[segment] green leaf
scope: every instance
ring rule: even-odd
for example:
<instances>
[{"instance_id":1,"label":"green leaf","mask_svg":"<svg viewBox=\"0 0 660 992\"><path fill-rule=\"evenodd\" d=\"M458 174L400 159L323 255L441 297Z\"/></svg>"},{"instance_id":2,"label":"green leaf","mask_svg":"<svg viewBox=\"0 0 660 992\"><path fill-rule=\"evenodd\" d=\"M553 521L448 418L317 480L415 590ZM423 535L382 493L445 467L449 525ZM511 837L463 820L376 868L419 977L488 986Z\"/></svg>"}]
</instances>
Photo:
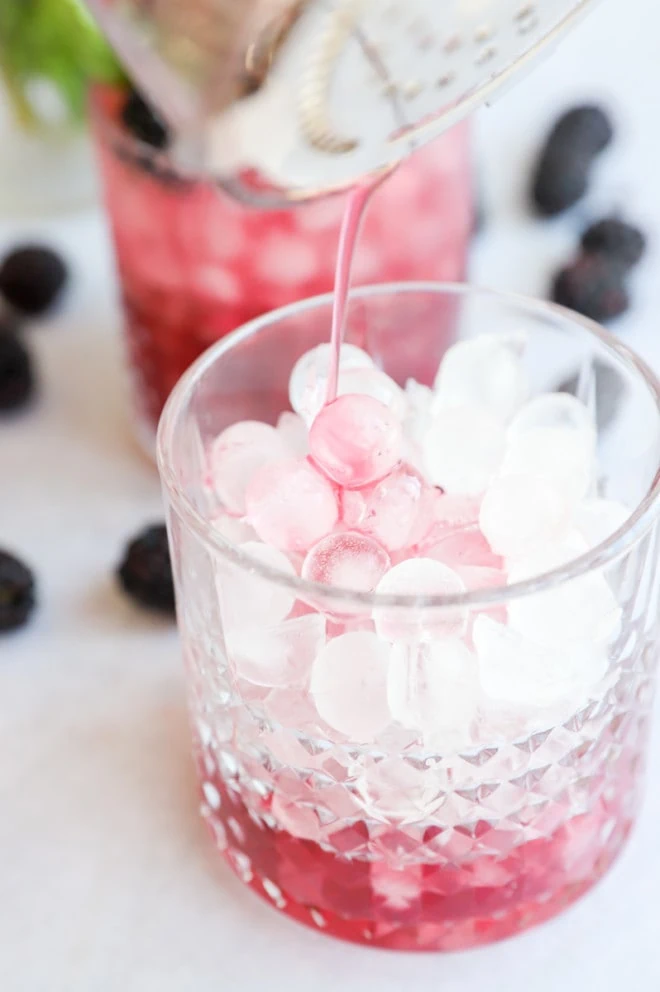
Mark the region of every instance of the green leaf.
<instances>
[{"instance_id":1,"label":"green leaf","mask_svg":"<svg viewBox=\"0 0 660 992\"><path fill-rule=\"evenodd\" d=\"M113 83L123 79L119 65L81 0L0 0L0 70L17 113L18 119L26 123L34 122L34 115L27 92L28 84L37 79L47 79L55 86L74 121L84 120L87 87L91 81Z\"/></svg>"}]
</instances>

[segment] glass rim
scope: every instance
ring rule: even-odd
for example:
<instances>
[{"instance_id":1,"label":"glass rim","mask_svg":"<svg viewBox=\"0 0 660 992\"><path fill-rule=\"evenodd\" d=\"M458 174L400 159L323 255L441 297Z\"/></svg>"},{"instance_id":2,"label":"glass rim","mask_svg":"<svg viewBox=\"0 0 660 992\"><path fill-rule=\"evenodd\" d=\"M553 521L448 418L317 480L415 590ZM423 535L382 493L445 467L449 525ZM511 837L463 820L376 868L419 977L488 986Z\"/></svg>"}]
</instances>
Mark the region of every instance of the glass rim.
<instances>
[{"instance_id":1,"label":"glass rim","mask_svg":"<svg viewBox=\"0 0 660 992\"><path fill-rule=\"evenodd\" d=\"M660 461L657 467L651 485L623 525L597 546L556 568L507 586L439 596L424 596L359 592L305 580L258 561L222 535L194 506L178 483L171 456L177 421L200 380L213 365L236 346L256 335L263 328L291 317L332 304L333 291L302 300L271 311L246 323L211 346L186 371L172 390L160 419L157 435L157 462L162 484L170 501L186 523L205 544L236 566L253 572L263 579L289 589L304 601L323 601L351 609L360 608L445 609L462 607L470 610L498 605L550 589L616 562L638 543L652 524L658 510L660 491ZM660 415L660 380L643 359L594 321L557 304L515 293L462 283L426 281L407 281L363 286L351 290L349 300L391 295L419 293L460 297L476 296L557 318L578 326L605 347L613 358L636 377L648 390Z\"/></svg>"}]
</instances>

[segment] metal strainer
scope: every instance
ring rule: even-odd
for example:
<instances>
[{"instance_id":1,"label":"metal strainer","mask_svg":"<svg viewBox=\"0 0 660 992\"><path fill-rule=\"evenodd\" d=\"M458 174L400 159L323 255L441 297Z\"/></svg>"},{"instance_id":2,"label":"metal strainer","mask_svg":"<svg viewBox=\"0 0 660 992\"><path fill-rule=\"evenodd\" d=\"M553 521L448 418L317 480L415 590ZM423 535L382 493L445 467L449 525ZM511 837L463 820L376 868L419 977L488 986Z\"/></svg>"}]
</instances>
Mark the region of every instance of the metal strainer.
<instances>
[{"instance_id":1,"label":"metal strainer","mask_svg":"<svg viewBox=\"0 0 660 992\"><path fill-rule=\"evenodd\" d=\"M259 201L306 198L346 186L392 164L458 120L563 31L593 0L88 0L91 7L138 82L167 119L177 135L174 152L191 167L213 173L233 193ZM259 184L250 184L248 175L260 175Z\"/></svg>"}]
</instances>

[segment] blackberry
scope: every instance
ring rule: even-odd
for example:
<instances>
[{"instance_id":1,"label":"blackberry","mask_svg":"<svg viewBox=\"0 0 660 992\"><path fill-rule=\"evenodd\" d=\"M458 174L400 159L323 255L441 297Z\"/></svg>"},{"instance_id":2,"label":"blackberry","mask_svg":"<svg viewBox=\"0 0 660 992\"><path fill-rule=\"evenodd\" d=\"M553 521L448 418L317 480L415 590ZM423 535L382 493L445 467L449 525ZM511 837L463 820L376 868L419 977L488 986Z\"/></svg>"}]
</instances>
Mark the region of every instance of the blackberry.
<instances>
[{"instance_id":1,"label":"blackberry","mask_svg":"<svg viewBox=\"0 0 660 992\"><path fill-rule=\"evenodd\" d=\"M160 119L155 112L137 91L132 90L128 96L121 115L123 124L132 135L140 141L158 150L165 150L169 143L169 135L167 127Z\"/></svg>"},{"instance_id":2,"label":"blackberry","mask_svg":"<svg viewBox=\"0 0 660 992\"><path fill-rule=\"evenodd\" d=\"M604 150L613 138L613 127L606 113L600 108L593 106L581 106L573 109L562 116L553 127L540 154L533 178L531 194L533 202L539 213L546 216L555 215L572 206L583 197L588 187L590 171L594 158Z\"/></svg>"},{"instance_id":3,"label":"blackberry","mask_svg":"<svg viewBox=\"0 0 660 992\"><path fill-rule=\"evenodd\" d=\"M51 249L40 245L24 245L14 250L5 258L0 267L0 292L12 308L28 316L36 316L43 313L55 304L68 279L68 268L60 255Z\"/></svg>"},{"instance_id":4,"label":"blackberry","mask_svg":"<svg viewBox=\"0 0 660 992\"><path fill-rule=\"evenodd\" d=\"M603 254L627 269L634 267L642 259L646 246L646 239L643 233L634 226L616 218L606 218L590 226L584 233L581 240L582 247L585 253Z\"/></svg>"},{"instance_id":5,"label":"blackberry","mask_svg":"<svg viewBox=\"0 0 660 992\"><path fill-rule=\"evenodd\" d=\"M555 124L547 140L547 146L561 147L566 150L578 151L585 155L592 157L602 152L612 141L614 134L612 122L606 112L600 107L593 105L583 105L574 108L560 117Z\"/></svg>"},{"instance_id":6,"label":"blackberry","mask_svg":"<svg viewBox=\"0 0 660 992\"><path fill-rule=\"evenodd\" d=\"M29 568L17 558L6 551L0 549L0 633L15 630L25 625L35 606L35 583L33 575Z\"/></svg>"},{"instance_id":7,"label":"blackberry","mask_svg":"<svg viewBox=\"0 0 660 992\"><path fill-rule=\"evenodd\" d=\"M568 209L581 200L587 191L589 179L589 161L580 153L562 151L547 152L542 156L537 167L532 190L532 198L538 213L549 218Z\"/></svg>"},{"instance_id":8,"label":"blackberry","mask_svg":"<svg viewBox=\"0 0 660 992\"><path fill-rule=\"evenodd\" d=\"M136 602L145 607L163 613L173 615L175 608L175 598L171 562L166 528L164 524L157 524L146 528L133 538L126 549L123 559L117 571L119 582L126 593Z\"/></svg>"},{"instance_id":9,"label":"blackberry","mask_svg":"<svg viewBox=\"0 0 660 992\"><path fill-rule=\"evenodd\" d=\"M29 353L16 333L12 330L0 328L0 412L10 412L18 409L26 404L32 396L35 384L32 363Z\"/></svg>"},{"instance_id":10,"label":"blackberry","mask_svg":"<svg viewBox=\"0 0 660 992\"><path fill-rule=\"evenodd\" d=\"M580 256L570 265L562 269L556 274L552 289L552 299L560 304L599 322L605 322L621 315L629 308L630 299L623 280L624 270L606 256L597 254L586 254Z\"/></svg>"}]
</instances>

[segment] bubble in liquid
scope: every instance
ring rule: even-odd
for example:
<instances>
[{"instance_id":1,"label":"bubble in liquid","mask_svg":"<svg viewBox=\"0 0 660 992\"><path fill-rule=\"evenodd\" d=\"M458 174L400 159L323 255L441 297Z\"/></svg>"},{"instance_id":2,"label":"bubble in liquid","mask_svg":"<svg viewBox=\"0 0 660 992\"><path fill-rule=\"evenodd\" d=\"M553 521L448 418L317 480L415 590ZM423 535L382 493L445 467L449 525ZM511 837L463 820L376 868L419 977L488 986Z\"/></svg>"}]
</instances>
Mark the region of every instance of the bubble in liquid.
<instances>
[{"instance_id":1,"label":"bubble in liquid","mask_svg":"<svg viewBox=\"0 0 660 992\"><path fill-rule=\"evenodd\" d=\"M354 532L343 532L329 535L310 549L302 565L302 578L336 588L362 592L369 592L373 590L390 566L390 559L385 549L373 539L363 534Z\"/></svg>"},{"instance_id":2,"label":"bubble in liquid","mask_svg":"<svg viewBox=\"0 0 660 992\"><path fill-rule=\"evenodd\" d=\"M337 497L331 484L315 468L307 459L289 459L266 466L251 481L246 496L247 518L262 540L282 550L304 551L331 532L338 519Z\"/></svg>"},{"instance_id":3,"label":"bubble in liquid","mask_svg":"<svg viewBox=\"0 0 660 992\"><path fill-rule=\"evenodd\" d=\"M437 411L424 439L423 454L426 473L430 481L450 494L479 495L485 491L489 482L500 465L505 449L505 433L503 427L487 413L475 407L450 407Z\"/></svg>"},{"instance_id":4,"label":"bubble in liquid","mask_svg":"<svg viewBox=\"0 0 660 992\"><path fill-rule=\"evenodd\" d=\"M376 606L372 612L377 632L384 640L411 642L421 642L462 636L466 626L465 610L460 607L431 608L422 601L430 597L459 595L465 591L465 586L456 572L439 562L426 558L416 558L406 560L396 565L386 573L376 589L376 595L405 596L417 596L421 601L418 606Z\"/></svg>"},{"instance_id":5,"label":"bubble in liquid","mask_svg":"<svg viewBox=\"0 0 660 992\"><path fill-rule=\"evenodd\" d=\"M257 471L265 465L285 456L285 448L276 429L267 424L255 421L243 421L232 425L220 434L212 444L209 457L212 485L219 499L229 512L238 516L244 516L246 507L246 491Z\"/></svg>"},{"instance_id":6,"label":"bubble in liquid","mask_svg":"<svg viewBox=\"0 0 660 992\"><path fill-rule=\"evenodd\" d=\"M289 398L292 409L298 414L308 426L312 423L326 400L329 373L331 365L332 349L330 343L324 343L303 354L294 366L289 382ZM361 368L366 369L373 368L373 360L364 350L347 343L341 345L339 368L340 372L347 369Z\"/></svg>"},{"instance_id":7,"label":"bubble in liquid","mask_svg":"<svg viewBox=\"0 0 660 992\"><path fill-rule=\"evenodd\" d=\"M309 454L308 436L308 428L300 416L289 411L283 411L278 419L277 430L288 454L293 457L304 458Z\"/></svg>"},{"instance_id":8,"label":"bubble in liquid","mask_svg":"<svg viewBox=\"0 0 660 992\"><path fill-rule=\"evenodd\" d=\"M392 470L400 458L402 442L401 425L384 405L370 396L348 395L341 397L323 408L312 425L310 432L310 452L314 460L331 479L340 485L349 488L357 488L379 481Z\"/></svg>"},{"instance_id":9,"label":"bubble in liquid","mask_svg":"<svg viewBox=\"0 0 660 992\"><path fill-rule=\"evenodd\" d=\"M495 553L513 559L526 556L537 548L542 547L561 537L569 527L573 503L548 480L533 476L503 476L493 481L484 497L480 511L479 524L482 532Z\"/></svg>"},{"instance_id":10,"label":"bubble in liquid","mask_svg":"<svg viewBox=\"0 0 660 992\"><path fill-rule=\"evenodd\" d=\"M387 700L387 682L390 648L373 633L364 631L345 634L331 640L319 654L313 668L311 680L311 692L320 716L331 727L358 743L369 743L389 724L391 717Z\"/></svg>"},{"instance_id":11,"label":"bubble in liquid","mask_svg":"<svg viewBox=\"0 0 660 992\"><path fill-rule=\"evenodd\" d=\"M288 619L274 626L266 627L254 622L228 633L227 642L228 652L235 671L241 678L258 685L277 688L288 688L305 684L309 676L313 662L325 644L325 618L317 613L310 613L295 619Z\"/></svg>"},{"instance_id":12,"label":"bubble in liquid","mask_svg":"<svg viewBox=\"0 0 660 992\"><path fill-rule=\"evenodd\" d=\"M447 351L439 368L434 385L434 413L442 408L459 406L479 407L501 423L506 423L524 402L529 394L529 382L522 358L526 342L525 335L511 334L507 335L484 335L471 339L458 342Z\"/></svg>"},{"instance_id":13,"label":"bubble in liquid","mask_svg":"<svg viewBox=\"0 0 660 992\"><path fill-rule=\"evenodd\" d=\"M286 587L241 567L237 566L218 575L218 589L222 606L224 623L229 628L240 631L258 624L266 627L280 623L291 611L295 601L295 593ZM294 568L285 554L273 547L259 542L251 541L240 545L240 550L259 562L292 578L296 575Z\"/></svg>"},{"instance_id":14,"label":"bubble in liquid","mask_svg":"<svg viewBox=\"0 0 660 992\"><path fill-rule=\"evenodd\" d=\"M405 726L418 731L427 743L446 753L450 751L470 746L475 741L473 727L477 715L480 693L476 659L461 640L445 640L434 644L414 645L395 645L392 652L388 683L388 697L390 709L394 717Z\"/></svg>"}]
</instances>

